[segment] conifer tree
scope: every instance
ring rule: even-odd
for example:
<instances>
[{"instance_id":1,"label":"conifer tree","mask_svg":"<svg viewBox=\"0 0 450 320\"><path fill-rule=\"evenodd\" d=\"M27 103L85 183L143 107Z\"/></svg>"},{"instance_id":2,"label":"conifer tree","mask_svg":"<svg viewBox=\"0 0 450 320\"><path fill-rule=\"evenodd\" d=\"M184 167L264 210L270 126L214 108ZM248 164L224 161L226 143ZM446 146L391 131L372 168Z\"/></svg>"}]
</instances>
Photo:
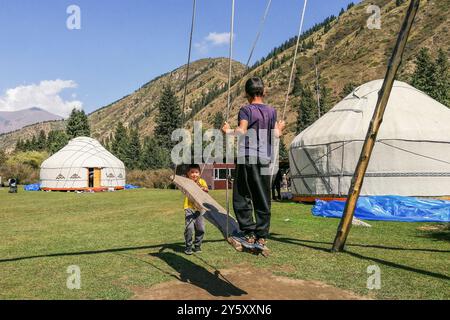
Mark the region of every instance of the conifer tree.
<instances>
[{"instance_id":1,"label":"conifer tree","mask_svg":"<svg viewBox=\"0 0 450 320\"><path fill-rule=\"evenodd\" d=\"M436 86L436 67L430 56L428 48L422 48L416 58L416 67L414 72L412 76L411 82L412 86L424 92L433 98Z\"/></svg>"},{"instance_id":2,"label":"conifer tree","mask_svg":"<svg viewBox=\"0 0 450 320\"><path fill-rule=\"evenodd\" d=\"M157 106L159 110L156 120L155 137L160 144L160 145L169 150L174 146L174 142L171 141L172 132L177 129L181 128L181 110L174 92L170 85L166 85L163 89L160 99Z\"/></svg>"},{"instance_id":3,"label":"conifer tree","mask_svg":"<svg viewBox=\"0 0 450 320\"><path fill-rule=\"evenodd\" d=\"M435 63L436 67L436 86L434 96L436 100L450 108L450 66L447 55L445 53L443 49L439 49L437 58Z\"/></svg>"},{"instance_id":4,"label":"conifer tree","mask_svg":"<svg viewBox=\"0 0 450 320\"><path fill-rule=\"evenodd\" d=\"M64 131L60 130L53 130L49 132L47 140L47 149L51 155L57 152L61 149L66 145L67 145L68 141L69 140L67 135Z\"/></svg>"},{"instance_id":5,"label":"conifer tree","mask_svg":"<svg viewBox=\"0 0 450 320\"><path fill-rule=\"evenodd\" d=\"M111 146L111 150L114 155L124 162L127 167L129 165L128 152L129 138L126 129L121 121L117 125L115 132L113 141Z\"/></svg>"},{"instance_id":6,"label":"conifer tree","mask_svg":"<svg viewBox=\"0 0 450 320\"><path fill-rule=\"evenodd\" d=\"M305 86L302 94L298 111L297 124L296 128L298 134L305 129L314 122L317 118L317 109L313 94L309 86Z\"/></svg>"},{"instance_id":7,"label":"conifer tree","mask_svg":"<svg viewBox=\"0 0 450 320\"><path fill-rule=\"evenodd\" d=\"M297 97L301 95L302 93L303 87L300 78L303 72L301 66L297 66L294 80L292 94Z\"/></svg>"},{"instance_id":8,"label":"conifer tree","mask_svg":"<svg viewBox=\"0 0 450 320\"><path fill-rule=\"evenodd\" d=\"M140 166L142 170L149 169L156 169L167 168L170 164L170 154L168 150L161 147L159 143L156 138L152 137L146 137L143 144L142 151L140 159Z\"/></svg>"},{"instance_id":9,"label":"conifer tree","mask_svg":"<svg viewBox=\"0 0 450 320\"><path fill-rule=\"evenodd\" d=\"M284 142L284 140L282 136L280 139L279 160L282 161L288 161L289 159L288 151Z\"/></svg>"},{"instance_id":10,"label":"conifer tree","mask_svg":"<svg viewBox=\"0 0 450 320\"><path fill-rule=\"evenodd\" d=\"M38 137L36 141L36 150L38 151L42 151L47 149L47 137L44 130L40 130Z\"/></svg>"},{"instance_id":11,"label":"conifer tree","mask_svg":"<svg viewBox=\"0 0 450 320\"><path fill-rule=\"evenodd\" d=\"M219 130L221 129L224 122L224 118L223 113L219 111L219 112L216 113L214 117L214 128Z\"/></svg>"},{"instance_id":12,"label":"conifer tree","mask_svg":"<svg viewBox=\"0 0 450 320\"><path fill-rule=\"evenodd\" d=\"M141 145L138 130L137 128L130 130L129 141L127 152L127 157L129 164L128 168L132 169L135 169L139 167L139 162L141 154Z\"/></svg>"},{"instance_id":13,"label":"conifer tree","mask_svg":"<svg viewBox=\"0 0 450 320\"><path fill-rule=\"evenodd\" d=\"M69 118L67 121L66 133L70 139L82 136L89 137L90 135L90 127L89 123L88 118L84 111L82 110L73 109Z\"/></svg>"},{"instance_id":14,"label":"conifer tree","mask_svg":"<svg viewBox=\"0 0 450 320\"><path fill-rule=\"evenodd\" d=\"M0 168L7 160L7 156L4 150L0 150Z\"/></svg>"}]
</instances>

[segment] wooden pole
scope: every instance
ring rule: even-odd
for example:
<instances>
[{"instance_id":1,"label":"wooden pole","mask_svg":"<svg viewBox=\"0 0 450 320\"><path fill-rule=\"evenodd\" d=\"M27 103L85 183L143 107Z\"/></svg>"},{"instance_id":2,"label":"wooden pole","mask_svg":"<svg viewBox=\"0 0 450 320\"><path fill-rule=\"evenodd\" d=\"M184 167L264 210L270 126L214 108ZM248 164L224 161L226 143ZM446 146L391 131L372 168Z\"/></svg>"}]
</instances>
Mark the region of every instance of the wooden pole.
<instances>
[{"instance_id":1,"label":"wooden pole","mask_svg":"<svg viewBox=\"0 0 450 320\"><path fill-rule=\"evenodd\" d=\"M411 0L407 13L400 32L391 58L388 67L382 87L380 91L377 103L366 137L357 166L353 176L343 216L339 225L332 249L332 252L343 251L350 230L355 208L360 194L364 178L375 143L376 139L390 95L397 72L401 63L403 54L408 38L413 23L420 4L420 0Z\"/></svg>"}]
</instances>

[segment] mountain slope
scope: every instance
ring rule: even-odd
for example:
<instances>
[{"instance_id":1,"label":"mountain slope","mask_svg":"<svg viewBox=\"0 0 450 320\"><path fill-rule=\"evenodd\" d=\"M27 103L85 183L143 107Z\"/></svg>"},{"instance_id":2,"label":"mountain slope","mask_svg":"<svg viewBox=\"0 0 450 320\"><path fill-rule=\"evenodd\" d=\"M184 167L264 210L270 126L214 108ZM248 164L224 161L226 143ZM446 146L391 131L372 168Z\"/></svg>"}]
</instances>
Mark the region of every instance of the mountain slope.
<instances>
[{"instance_id":1,"label":"mountain slope","mask_svg":"<svg viewBox=\"0 0 450 320\"><path fill-rule=\"evenodd\" d=\"M63 118L36 107L27 109L13 112L0 111L0 134L15 131L27 126L37 123L48 121L59 120Z\"/></svg>"},{"instance_id":2,"label":"mountain slope","mask_svg":"<svg viewBox=\"0 0 450 320\"><path fill-rule=\"evenodd\" d=\"M306 50L300 54L296 63L300 66L303 71L301 78L302 83L313 87L315 82L314 56L316 52L319 61L318 68L322 79L331 90L331 99L329 108L338 101L343 88L348 83L362 84L372 80L383 78L405 14L409 3L397 7L394 0L363 1L356 5L333 22L328 32L322 29L312 34L310 38L314 39L315 45L314 49ZM407 47L405 51L403 63L398 78L407 81L407 75L411 73L414 67L414 58L421 47L428 47L434 57L440 47L450 55L450 0L438 1L421 1L421 7L411 33ZM278 60L284 60L282 56L287 56L288 60L275 69L262 77L268 87L266 102L275 106L281 115L288 84L288 79L294 50L292 46L278 55ZM369 30L365 25L370 14L365 13L370 2L381 7L382 26L381 30ZM299 103L298 99L291 97L286 113L286 119L289 131L285 142L289 143L295 135L296 109ZM224 94L199 113L198 118L208 122L215 113L221 111L226 104L226 98ZM245 98L242 93L233 103L232 122L236 121L238 108L246 103ZM267 70L275 58L271 58L248 75L260 75L264 68ZM234 92L242 88L248 76L244 78L233 87Z\"/></svg>"},{"instance_id":3,"label":"mountain slope","mask_svg":"<svg viewBox=\"0 0 450 320\"><path fill-rule=\"evenodd\" d=\"M122 121L126 126L139 127L141 136L149 135L153 132L157 111L157 104L159 100L159 96L164 85L171 84L175 90L181 107L185 80L186 67L183 66L146 84L132 94L106 107L96 111L89 116L93 130L93 136L100 140L111 134L118 120ZM228 80L228 60L223 58L216 59L204 59L192 63L190 70L190 76L188 84L188 89L186 101L186 113L190 112L190 105L196 100L200 99L211 91L217 89L225 88ZM245 68L242 64L235 62L232 69L236 73L241 73Z\"/></svg>"},{"instance_id":4,"label":"mountain slope","mask_svg":"<svg viewBox=\"0 0 450 320\"><path fill-rule=\"evenodd\" d=\"M302 50L298 57L297 63L303 71L301 78L302 83L313 87L315 81L314 54L318 59L318 68L322 81L330 90L330 99L328 109L337 102L344 86L351 82L357 85L383 77L409 2L397 7L394 0L372 0L359 3L333 21L326 29L322 28L312 33L304 42L314 41L314 48ZM148 83L128 96L92 113L89 117L94 138L103 139L112 133L117 122L121 121L132 127L139 126L141 137L151 134L154 128L154 118L157 112L156 106L163 84L171 83L175 88L180 102L183 92L185 65ZM428 47L433 57L440 47L450 56L450 0L422 0L420 8L404 55L404 60L398 78L406 81L414 68L414 59L421 47ZM193 114L194 120L202 120L205 127L212 126L214 116L218 112L223 112L226 107L226 88L228 60L224 58L199 60L193 63L188 89L187 105L191 106L212 92L212 100ZM294 49L292 45L251 70L248 74L244 76L244 65L234 62L233 74L240 79L232 88L234 97L230 120L234 125L239 107L246 103L242 87L248 77L261 75L266 84L267 90L266 102L276 107L281 115L288 84L288 80ZM288 132L285 142L289 143L295 135L295 125L297 114L298 98L291 96L286 113ZM381 9L382 26L380 30L367 28L366 24L370 15L366 11L370 4L378 5ZM33 130L33 126L14 133L0 136L0 147L11 149L19 137L25 137ZM35 134L43 127L35 126ZM278 61L277 68L272 68L274 61ZM56 124L45 126L45 131Z\"/></svg>"}]
</instances>

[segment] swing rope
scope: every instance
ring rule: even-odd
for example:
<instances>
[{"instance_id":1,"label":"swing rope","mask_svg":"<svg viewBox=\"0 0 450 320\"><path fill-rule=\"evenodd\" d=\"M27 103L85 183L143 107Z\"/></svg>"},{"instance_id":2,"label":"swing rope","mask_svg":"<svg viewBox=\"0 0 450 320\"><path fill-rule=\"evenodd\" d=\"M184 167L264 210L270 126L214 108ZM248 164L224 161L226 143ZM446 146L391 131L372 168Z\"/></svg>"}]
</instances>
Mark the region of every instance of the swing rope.
<instances>
[{"instance_id":1,"label":"swing rope","mask_svg":"<svg viewBox=\"0 0 450 320\"><path fill-rule=\"evenodd\" d=\"M231 90L232 70L233 48L234 29L235 7L235 0L232 0L231 19L230 37L229 52L229 61L228 82L227 103L226 118L227 123L229 120L231 105ZM226 228L226 237L229 238L229 221L230 217L229 190L229 181L230 179L227 168L226 189L226 209L227 213Z\"/></svg>"},{"instance_id":2,"label":"swing rope","mask_svg":"<svg viewBox=\"0 0 450 320\"><path fill-rule=\"evenodd\" d=\"M296 65L296 61L300 42L300 38L303 31L304 19L308 0L304 0L304 4L301 16L301 20L300 22L294 54L291 69L284 105L281 120L285 122L285 116L287 107L289 100L293 79L293 77ZM273 181L276 166L275 161L279 156L279 143L275 150L276 154L274 158L274 163L271 164L272 168L271 173L271 186Z\"/></svg>"},{"instance_id":3,"label":"swing rope","mask_svg":"<svg viewBox=\"0 0 450 320\"><path fill-rule=\"evenodd\" d=\"M190 36L189 41L188 58L187 62L185 80L184 87L183 102L182 106L181 123L181 128L184 128L185 124L185 111L186 107L187 91L189 79L189 74L191 62L192 47L194 28L195 24L196 6L196 0L193 0L192 14L191 23ZM173 180L175 178L177 171L178 165L176 164L174 168Z\"/></svg>"},{"instance_id":4,"label":"swing rope","mask_svg":"<svg viewBox=\"0 0 450 320\"><path fill-rule=\"evenodd\" d=\"M262 17L257 35L253 43L246 65L246 67L242 75L244 77L246 73L250 70L250 63L253 56L254 51L260 38L266 21L269 13L272 1L273 0L268 0L265 11ZM206 160L205 164L208 164L212 156L208 156ZM201 174L202 176L204 170L206 166L203 166L201 170ZM232 107L232 102L230 102L230 110ZM227 121L228 122L229 118Z\"/></svg>"},{"instance_id":5,"label":"swing rope","mask_svg":"<svg viewBox=\"0 0 450 320\"><path fill-rule=\"evenodd\" d=\"M300 23L294 55L292 63L289 81L284 105L283 109L282 118L281 118L284 122L285 118L285 115L288 103L289 103L289 98L291 90L293 79L293 77L296 65L296 61L300 42L300 38L302 33L307 3L308 0L304 0L304 4L301 17L301 21Z\"/></svg>"},{"instance_id":6,"label":"swing rope","mask_svg":"<svg viewBox=\"0 0 450 320\"><path fill-rule=\"evenodd\" d=\"M246 64L246 68L247 70L249 69L249 65L253 56L254 51L258 42L264 27L265 23L266 20L269 13L272 1L273 0L268 0L264 14L261 20L258 32L251 49L249 57Z\"/></svg>"}]
</instances>

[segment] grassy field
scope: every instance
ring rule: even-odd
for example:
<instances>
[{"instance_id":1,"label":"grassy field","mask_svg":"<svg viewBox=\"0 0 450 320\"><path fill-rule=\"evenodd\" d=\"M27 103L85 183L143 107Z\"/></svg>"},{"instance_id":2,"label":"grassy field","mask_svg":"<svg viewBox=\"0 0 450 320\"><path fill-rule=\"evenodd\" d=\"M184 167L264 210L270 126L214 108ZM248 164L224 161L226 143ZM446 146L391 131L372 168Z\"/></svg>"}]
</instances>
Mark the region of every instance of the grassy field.
<instances>
[{"instance_id":1,"label":"grassy field","mask_svg":"<svg viewBox=\"0 0 450 320\"><path fill-rule=\"evenodd\" d=\"M237 253L224 242L216 229L208 224L204 251L201 256L184 256L182 252L184 223L181 209L182 197L180 191L158 190L139 190L110 193L91 194L27 192L20 190L19 194L8 194L5 188L0 193L0 299L127 299L133 296L132 287L146 288L159 283L173 280L173 275L185 266L194 264L210 271L242 265L269 270L276 274L296 279L317 280L373 298L386 299L449 299L450 269L450 243L448 231L435 232L418 230L423 224L371 222L373 229L353 227L346 253L332 255L329 251L339 220L312 217L309 206L291 203L273 203L272 236L269 245L273 252L269 259ZM366 268L372 264L381 267L381 290L368 290L366 286L368 275ZM81 268L81 290L67 290L67 268L72 264ZM225 192L212 192L213 196L224 204ZM163 248L171 254L157 254Z\"/></svg>"}]
</instances>

